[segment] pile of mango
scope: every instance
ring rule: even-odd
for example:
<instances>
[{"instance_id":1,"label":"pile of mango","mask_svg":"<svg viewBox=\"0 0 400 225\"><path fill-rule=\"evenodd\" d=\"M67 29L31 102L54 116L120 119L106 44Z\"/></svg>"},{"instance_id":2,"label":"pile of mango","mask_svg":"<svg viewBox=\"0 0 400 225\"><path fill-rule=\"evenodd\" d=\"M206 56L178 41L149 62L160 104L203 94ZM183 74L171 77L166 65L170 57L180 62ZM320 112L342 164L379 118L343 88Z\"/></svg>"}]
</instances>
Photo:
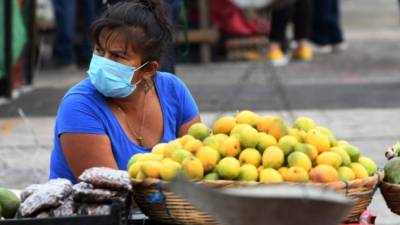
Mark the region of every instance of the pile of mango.
<instances>
[{"instance_id":1,"label":"pile of mango","mask_svg":"<svg viewBox=\"0 0 400 225\"><path fill-rule=\"evenodd\" d=\"M235 116L224 116L215 121L211 128L201 123L196 123L189 128L188 134L167 143L161 143L154 146L151 153L137 154L130 159L127 167L131 178L139 179L152 178L157 178L165 180L171 180L178 176L182 176L188 179L223 180L255 181L265 183L290 182L315 182L322 183L342 180L349 181L356 179L362 179L373 175L377 169L376 163L368 157L361 156L359 148L343 140L337 140L331 131L324 127L317 125L312 119L305 117L298 117L290 127L280 116L267 115L261 116L249 110L239 111Z\"/></svg>"}]
</instances>

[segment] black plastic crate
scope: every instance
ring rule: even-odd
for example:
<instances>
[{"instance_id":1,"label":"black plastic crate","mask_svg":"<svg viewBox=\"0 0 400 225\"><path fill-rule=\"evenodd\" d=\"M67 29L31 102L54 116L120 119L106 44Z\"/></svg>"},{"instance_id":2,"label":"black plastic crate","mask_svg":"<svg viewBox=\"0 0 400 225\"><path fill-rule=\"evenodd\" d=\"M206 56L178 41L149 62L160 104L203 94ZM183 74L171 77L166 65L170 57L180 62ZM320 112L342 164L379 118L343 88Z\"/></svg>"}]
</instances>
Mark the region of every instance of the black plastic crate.
<instances>
[{"instance_id":1,"label":"black plastic crate","mask_svg":"<svg viewBox=\"0 0 400 225\"><path fill-rule=\"evenodd\" d=\"M0 220L0 225L126 225L130 224L129 220L131 211L130 197L128 197L126 202L123 203L117 200L113 201L111 205L111 211L109 215L81 215L61 217L35 218L21 218ZM141 220L141 224L143 224L143 220Z\"/></svg>"}]
</instances>

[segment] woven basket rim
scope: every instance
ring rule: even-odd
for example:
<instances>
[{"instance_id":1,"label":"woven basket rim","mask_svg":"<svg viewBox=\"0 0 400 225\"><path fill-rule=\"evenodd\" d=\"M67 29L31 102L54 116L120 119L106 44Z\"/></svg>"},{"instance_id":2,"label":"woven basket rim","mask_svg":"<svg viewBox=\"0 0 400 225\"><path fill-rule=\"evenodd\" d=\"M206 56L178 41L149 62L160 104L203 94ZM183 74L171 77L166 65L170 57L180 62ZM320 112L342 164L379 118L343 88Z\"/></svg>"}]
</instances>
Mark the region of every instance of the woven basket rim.
<instances>
[{"instance_id":1,"label":"woven basket rim","mask_svg":"<svg viewBox=\"0 0 400 225\"><path fill-rule=\"evenodd\" d=\"M350 189L354 188L363 187L373 186L377 187L383 180L384 173L381 171L377 171L374 175L363 179L356 179L349 182L343 181L338 181L326 183L311 183L313 182L306 183L284 182L276 183L274 184L270 183L266 184L258 182L252 181L246 181L224 180L191 180L194 182L215 187L223 187L228 185L232 185L232 187L237 186L250 186L261 185L259 186L266 185L280 185L284 184L299 185L310 185L314 186L331 188L340 189ZM143 180L131 179L131 183L135 186L135 185L139 185L145 187L155 187L158 185L162 184L162 186L168 188L170 182L164 180L152 178L147 178Z\"/></svg>"},{"instance_id":2,"label":"woven basket rim","mask_svg":"<svg viewBox=\"0 0 400 225\"><path fill-rule=\"evenodd\" d=\"M400 184L394 184L387 181L384 181L383 179L382 184L390 186L396 186L400 187Z\"/></svg>"},{"instance_id":3,"label":"woven basket rim","mask_svg":"<svg viewBox=\"0 0 400 225\"><path fill-rule=\"evenodd\" d=\"M399 191L400 193L400 184L396 184L390 183L386 181L382 181L380 187L382 189L388 189L396 191Z\"/></svg>"}]
</instances>

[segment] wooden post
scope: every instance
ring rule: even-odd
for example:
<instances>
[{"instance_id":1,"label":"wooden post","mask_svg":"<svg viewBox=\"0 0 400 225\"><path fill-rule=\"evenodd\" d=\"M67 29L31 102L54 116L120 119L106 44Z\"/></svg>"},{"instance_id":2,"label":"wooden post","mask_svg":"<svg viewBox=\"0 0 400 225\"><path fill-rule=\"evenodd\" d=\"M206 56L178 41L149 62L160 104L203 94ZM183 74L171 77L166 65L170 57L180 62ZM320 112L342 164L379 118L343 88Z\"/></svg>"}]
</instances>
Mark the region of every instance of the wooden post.
<instances>
[{"instance_id":1,"label":"wooden post","mask_svg":"<svg viewBox=\"0 0 400 225\"><path fill-rule=\"evenodd\" d=\"M200 23L200 28L203 29L209 28L210 24L209 17L210 19L210 1L208 0L198 0L199 17ZM211 61L211 48L210 44L204 43L200 45L200 58L202 63L207 63Z\"/></svg>"},{"instance_id":2,"label":"wooden post","mask_svg":"<svg viewBox=\"0 0 400 225\"><path fill-rule=\"evenodd\" d=\"M37 31L36 26L37 28L36 21L36 0L30 0L28 4L29 10L29 19L28 32L27 53L27 58L26 62L27 66L26 65L27 70L26 72L25 83L29 85L33 83L32 82L34 76L36 60L36 51Z\"/></svg>"},{"instance_id":3,"label":"wooden post","mask_svg":"<svg viewBox=\"0 0 400 225\"><path fill-rule=\"evenodd\" d=\"M2 32L4 36L4 52L1 52L0 54L4 54L4 76L2 80L0 80L0 96L4 96L10 98L12 94L12 4L11 0L6 0L2 1L3 6L4 14L0 16L4 16L4 21L3 28Z\"/></svg>"}]
</instances>

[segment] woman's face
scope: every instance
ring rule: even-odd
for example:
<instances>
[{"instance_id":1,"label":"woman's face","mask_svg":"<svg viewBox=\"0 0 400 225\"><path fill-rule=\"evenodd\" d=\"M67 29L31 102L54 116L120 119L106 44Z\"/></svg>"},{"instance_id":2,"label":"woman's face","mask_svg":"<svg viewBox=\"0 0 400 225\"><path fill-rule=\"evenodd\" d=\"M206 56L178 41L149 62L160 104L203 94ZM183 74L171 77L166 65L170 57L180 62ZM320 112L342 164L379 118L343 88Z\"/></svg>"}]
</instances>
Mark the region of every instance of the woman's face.
<instances>
[{"instance_id":1,"label":"woman's face","mask_svg":"<svg viewBox=\"0 0 400 225\"><path fill-rule=\"evenodd\" d=\"M94 54L101 56L119 63L124 64L128 66L135 67L137 68L142 65L142 56L139 54L133 51L133 49L126 43L126 39L118 35L113 35L112 33L110 38L106 42L106 38L111 35L104 32L102 32L99 41L100 46L95 44L94 49Z\"/></svg>"}]
</instances>

